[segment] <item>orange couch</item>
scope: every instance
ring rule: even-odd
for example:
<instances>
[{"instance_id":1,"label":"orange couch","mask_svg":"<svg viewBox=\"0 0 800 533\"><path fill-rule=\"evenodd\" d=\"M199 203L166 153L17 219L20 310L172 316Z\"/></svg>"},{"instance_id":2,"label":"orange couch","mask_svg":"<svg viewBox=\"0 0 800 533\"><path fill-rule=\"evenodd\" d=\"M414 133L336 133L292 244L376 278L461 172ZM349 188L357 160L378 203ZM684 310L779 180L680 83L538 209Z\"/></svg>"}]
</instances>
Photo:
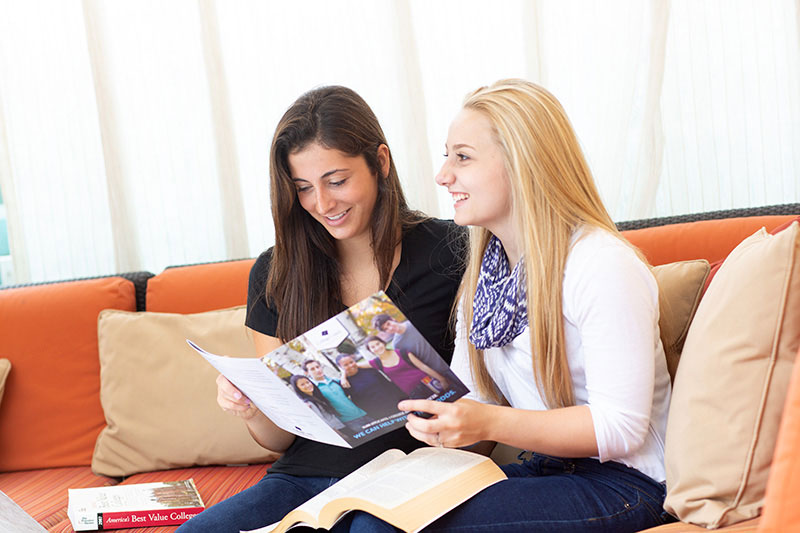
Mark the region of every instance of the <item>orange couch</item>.
<instances>
[{"instance_id":1,"label":"orange couch","mask_svg":"<svg viewBox=\"0 0 800 533\"><path fill-rule=\"evenodd\" d=\"M147 273L0 289L0 358L10 359L11 368L0 403L0 488L49 531L72 532L66 513L67 488L88 487L193 477L205 502L209 506L259 481L267 464L237 466L211 465L139 473L123 478L95 475L90 468L96 439L106 424L100 400L100 380L98 358L98 315L102 309L179 313L194 313L244 304L248 273L252 259L170 268L155 276ZM627 238L641 249L654 265L687 259L705 258L711 263L722 259L743 239L764 225L769 230L796 217L800 208L796 205L782 209L783 214L750 217L755 211L710 214L713 220L661 219L620 224ZM674 523L664 531L699 531L703 529ZM174 527L128 529L137 532L173 531ZM754 531L757 525L744 525L744 530ZM800 402L796 401L790 409L796 410Z\"/></svg>"}]
</instances>

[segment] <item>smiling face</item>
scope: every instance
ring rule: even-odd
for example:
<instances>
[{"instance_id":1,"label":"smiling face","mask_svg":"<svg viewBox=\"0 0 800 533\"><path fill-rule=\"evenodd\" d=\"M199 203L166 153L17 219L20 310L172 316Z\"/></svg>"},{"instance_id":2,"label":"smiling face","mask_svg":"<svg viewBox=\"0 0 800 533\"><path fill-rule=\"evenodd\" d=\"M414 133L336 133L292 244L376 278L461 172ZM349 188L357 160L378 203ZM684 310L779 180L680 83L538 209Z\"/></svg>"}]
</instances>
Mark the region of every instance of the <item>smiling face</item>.
<instances>
[{"instance_id":1,"label":"smiling face","mask_svg":"<svg viewBox=\"0 0 800 533\"><path fill-rule=\"evenodd\" d=\"M312 395L314 390L314 386L308 379L304 378L299 378L295 383L298 389L302 392L308 395Z\"/></svg>"},{"instance_id":2,"label":"smiling face","mask_svg":"<svg viewBox=\"0 0 800 533\"><path fill-rule=\"evenodd\" d=\"M385 344L379 340L372 340L367 343L367 349L373 354L378 356L384 353L386 349Z\"/></svg>"},{"instance_id":3,"label":"smiling face","mask_svg":"<svg viewBox=\"0 0 800 533\"><path fill-rule=\"evenodd\" d=\"M306 364L306 373L312 378L317 381L323 381L325 377L322 367L319 362L313 361Z\"/></svg>"},{"instance_id":4,"label":"smiling face","mask_svg":"<svg viewBox=\"0 0 800 533\"><path fill-rule=\"evenodd\" d=\"M312 143L301 150L288 155L288 164L301 206L338 241L353 239L370 239L370 223L378 192L377 176L373 174L362 156L350 157L338 150L326 148L317 143ZM379 160L388 172L388 149L384 144L378 150Z\"/></svg>"},{"instance_id":5,"label":"smiling face","mask_svg":"<svg viewBox=\"0 0 800 533\"><path fill-rule=\"evenodd\" d=\"M393 334L404 333L406 328L405 325L399 323L393 320L388 320L380 327L381 331Z\"/></svg>"},{"instance_id":6,"label":"smiling face","mask_svg":"<svg viewBox=\"0 0 800 533\"><path fill-rule=\"evenodd\" d=\"M490 122L482 113L469 109L462 109L451 124L446 144L445 162L436 177L437 184L446 187L453 199L455 211L454 220L457 224L481 226L499 236L511 232L511 186L505 170L503 153L495 138Z\"/></svg>"},{"instance_id":7,"label":"smiling face","mask_svg":"<svg viewBox=\"0 0 800 533\"><path fill-rule=\"evenodd\" d=\"M343 357L339 359L338 363L348 377L357 374L359 369L356 363L352 357Z\"/></svg>"}]
</instances>

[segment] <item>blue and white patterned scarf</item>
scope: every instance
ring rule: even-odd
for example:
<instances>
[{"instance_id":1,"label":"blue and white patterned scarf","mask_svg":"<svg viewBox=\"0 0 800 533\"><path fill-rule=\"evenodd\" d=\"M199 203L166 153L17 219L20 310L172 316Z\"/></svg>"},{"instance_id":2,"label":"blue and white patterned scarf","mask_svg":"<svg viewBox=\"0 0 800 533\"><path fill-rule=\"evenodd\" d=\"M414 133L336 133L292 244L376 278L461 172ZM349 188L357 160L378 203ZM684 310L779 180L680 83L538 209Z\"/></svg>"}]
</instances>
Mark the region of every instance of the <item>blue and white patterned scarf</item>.
<instances>
[{"instance_id":1,"label":"blue and white patterned scarf","mask_svg":"<svg viewBox=\"0 0 800 533\"><path fill-rule=\"evenodd\" d=\"M509 263L501 243L497 237L492 236L482 260L473 306L473 315L469 339L477 349L506 346L528 326L525 271L522 258L510 273Z\"/></svg>"}]
</instances>

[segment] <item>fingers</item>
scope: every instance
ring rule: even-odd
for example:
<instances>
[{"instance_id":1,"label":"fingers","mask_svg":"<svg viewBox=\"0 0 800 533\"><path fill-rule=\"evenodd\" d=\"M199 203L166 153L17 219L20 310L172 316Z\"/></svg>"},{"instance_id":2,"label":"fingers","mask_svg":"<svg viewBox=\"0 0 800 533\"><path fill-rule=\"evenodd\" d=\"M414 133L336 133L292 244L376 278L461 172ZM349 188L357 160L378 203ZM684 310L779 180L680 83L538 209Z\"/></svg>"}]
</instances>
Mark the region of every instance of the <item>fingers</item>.
<instances>
[{"instance_id":1,"label":"fingers","mask_svg":"<svg viewBox=\"0 0 800 533\"><path fill-rule=\"evenodd\" d=\"M223 410L239 414L243 414L249 410L254 409L249 399L238 390L233 384L220 374L216 379L217 389L217 402Z\"/></svg>"},{"instance_id":2,"label":"fingers","mask_svg":"<svg viewBox=\"0 0 800 533\"><path fill-rule=\"evenodd\" d=\"M430 400L403 400L398 405L398 409L403 411L422 412L429 413L433 415L438 415L444 413L449 406L443 402L439 402Z\"/></svg>"},{"instance_id":3,"label":"fingers","mask_svg":"<svg viewBox=\"0 0 800 533\"><path fill-rule=\"evenodd\" d=\"M410 425L406 425L409 432L413 437L431 446L439 446L440 444L437 433L427 433L415 430Z\"/></svg>"}]
</instances>

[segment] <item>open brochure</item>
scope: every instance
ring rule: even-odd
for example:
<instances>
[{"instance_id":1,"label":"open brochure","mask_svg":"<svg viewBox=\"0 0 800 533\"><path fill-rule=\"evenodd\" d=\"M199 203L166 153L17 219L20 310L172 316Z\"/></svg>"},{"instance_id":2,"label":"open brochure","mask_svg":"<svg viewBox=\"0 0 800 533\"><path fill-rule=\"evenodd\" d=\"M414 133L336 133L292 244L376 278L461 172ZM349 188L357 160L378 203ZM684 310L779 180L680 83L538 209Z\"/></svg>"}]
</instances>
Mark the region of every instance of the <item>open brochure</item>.
<instances>
[{"instance_id":1,"label":"open brochure","mask_svg":"<svg viewBox=\"0 0 800 533\"><path fill-rule=\"evenodd\" d=\"M302 525L329 529L348 512L358 510L367 512L406 532L416 532L487 487L507 477L490 458L472 452L456 449L427 447L415 450L407 455L396 449L388 450L286 515L280 522L247 533L281 533L293 527Z\"/></svg>"},{"instance_id":2,"label":"open brochure","mask_svg":"<svg viewBox=\"0 0 800 533\"><path fill-rule=\"evenodd\" d=\"M334 445L352 448L404 425L407 414L397 409L398 402L409 397L453 402L469 391L434 349L381 290L262 357L242 358L211 354L187 339L189 344L254 403L267 417L284 430L306 438Z\"/></svg>"}]
</instances>

